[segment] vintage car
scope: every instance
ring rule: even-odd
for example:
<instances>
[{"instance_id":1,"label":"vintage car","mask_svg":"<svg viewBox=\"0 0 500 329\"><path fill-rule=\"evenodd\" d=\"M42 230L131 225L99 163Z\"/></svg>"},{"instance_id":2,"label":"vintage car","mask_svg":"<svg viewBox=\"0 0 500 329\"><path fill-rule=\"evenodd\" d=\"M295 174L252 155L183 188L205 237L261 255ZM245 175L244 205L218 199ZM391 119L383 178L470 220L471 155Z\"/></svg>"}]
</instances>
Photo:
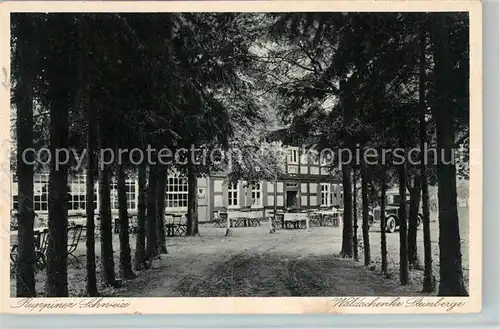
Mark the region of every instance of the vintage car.
<instances>
[{"instance_id":1,"label":"vintage car","mask_svg":"<svg viewBox=\"0 0 500 329\"><path fill-rule=\"evenodd\" d=\"M399 204L388 204L385 209L386 227L386 232L391 233L395 232L399 228L400 224L399 219ZM370 213L370 226L372 226L376 223L380 223L381 215L381 210L380 206L374 208ZM417 216L417 229L419 228L423 217L420 211ZM409 200L407 200L406 206L407 217L409 213Z\"/></svg>"}]
</instances>

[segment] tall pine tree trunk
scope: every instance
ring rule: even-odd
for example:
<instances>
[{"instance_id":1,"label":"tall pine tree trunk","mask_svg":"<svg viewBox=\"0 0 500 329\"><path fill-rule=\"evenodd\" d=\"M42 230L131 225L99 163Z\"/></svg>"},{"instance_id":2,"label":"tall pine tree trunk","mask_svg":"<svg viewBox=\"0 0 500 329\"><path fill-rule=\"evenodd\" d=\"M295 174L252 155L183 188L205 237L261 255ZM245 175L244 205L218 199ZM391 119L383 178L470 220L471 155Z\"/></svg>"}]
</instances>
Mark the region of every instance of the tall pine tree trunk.
<instances>
[{"instance_id":1,"label":"tall pine tree trunk","mask_svg":"<svg viewBox=\"0 0 500 329\"><path fill-rule=\"evenodd\" d=\"M435 282L432 265L433 262L432 257L432 250L430 228L430 220L429 197L426 167L424 158L424 154L422 151L421 161L422 191L422 204L423 216L422 220L424 243L424 269L423 292L433 292L435 289ZM425 137L425 119L421 117L421 129L423 128L424 135ZM423 148L425 143L423 137L421 137L421 147Z\"/></svg>"},{"instance_id":2,"label":"tall pine tree trunk","mask_svg":"<svg viewBox=\"0 0 500 329\"><path fill-rule=\"evenodd\" d=\"M371 261L371 257L369 237L369 216L368 193L368 186L366 168L366 164L362 163L361 166L361 170L362 178L361 176L362 184L362 226L363 236L364 258L364 265L366 266L370 265Z\"/></svg>"},{"instance_id":3,"label":"tall pine tree trunk","mask_svg":"<svg viewBox=\"0 0 500 329\"><path fill-rule=\"evenodd\" d=\"M434 44L434 54L436 77L436 93L439 97L434 113L436 125L437 145L439 157L437 169L438 173L439 230L440 268L440 280L438 296L468 296L464 283L463 276L461 247L457 204L456 171L455 163L451 160L454 146L454 106L449 96L450 83L449 78L452 68L450 61L449 44L449 32L448 25L451 18L443 15L435 22L433 34Z\"/></svg>"},{"instance_id":4,"label":"tall pine tree trunk","mask_svg":"<svg viewBox=\"0 0 500 329\"><path fill-rule=\"evenodd\" d=\"M351 258L353 255L353 228L352 205L351 169L352 171L351 163L347 163L352 159L347 159L347 154L345 154L343 158L342 169L342 180L344 195L343 231L342 234L342 246L340 256ZM340 88L344 96L341 98L343 122L343 129L345 134L343 141L346 148L352 151L351 137L348 132L353 120L353 110L352 101L350 93L350 85L357 80L357 76L355 72L356 76L352 76L349 81L343 80L340 81Z\"/></svg>"},{"instance_id":5,"label":"tall pine tree trunk","mask_svg":"<svg viewBox=\"0 0 500 329\"><path fill-rule=\"evenodd\" d=\"M116 280L114 268L114 256L112 240L112 223L110 189L110 168L106 165L99 173L99 202L100 226L101 234L100 238L101 248L101 270L103 281L107 284L112 285L116 285Z\"/></svg>"},{"instance_id":6,"label":"tall pine tree trunk","mask_svg":"<svg viewBox=\"0 0 500 329\"><path fill-rule=\"evenodd\" d=\"M157 199L157 229L158 241L157 239L158 247L158 252L161 254L166 254L168 253L166 245L165 219L165 193L166 187L167 169L164 165L160 165L158 170L158 174Z\"/></svg>"},{"instance_id":7,"label":"tall pine tree trunk","mask_svg":"<svg viewBox=\"0 0 500 329\"><path fill-rule=\"evenodd\" d=\"M353 179L353 243L354 259L355 261L359 261L359 253L358 246L359 246L357 233L358 227L357 205L357 179L356 170L354 170Z\"/></svg>"},{"instance_id":8,"label":"tall pine tree trunk","mask_svg":"<svg viewBox=\"0 0 500 329\"><path fill-rule=\"evenodd\" d=\"M147 196L147 234L146 257L147 260L151 260L158 255L157 244L157 226L156 222L157 212L156 208L157 182L157 165L150 165L149 170L149 174Z\"/></svg>"},{"instance_id":9,"label":"tall pine tree trunk","mask_svg":"<svg viewBox=\"0 0 500 329\"><path fill-rule=\"evenodd\" d=\"M420 49L419 72L419 96L420 118L420 164L420 170L422 194L422 221L424 241L424 269L423 292L433 292L435 289L435 283L432 265L432 251L430 231L430 220L429 197L426 158L424 153L427 136L425 117L426 112L425 91L425 85L426 75L425 71L426 37L424 27L420 26Z\"/></svg>"},{"instance_id":10,"label":"tall pine tree trunk","mask_svg":"<svg viewBox=\"0 0 500 329\"><path fill-rule=\"evenodd\" d=\"M381 269L383 274L386 275L388 274L387 251L386 227L386 218L385 214L386 204L386 169L387 168L383 167L381 173L381 194L380 207L381 209L380 216L381 244Z\"/></svg>"},{"instance_id":11,"label":"tall pine tree trunk","mask_svg":"<svg viewBox=\"0 0 500 329\"><path fill-rule=\"evenodd\" d=\"M35 60L36 56L36 33L34 29L34 24L31 23L32 17L27 14L12 15L12 21L16 23L14 33L19 37L16 46L15 62L17 67L16 82L14 89L14 97L16 108L17 169L18 185L18 213L17 217L18 233L18 260L16 266L16 297L36 297L35 282L34 226L33 191L33 166L28 164L34 160L34 156L31 151L26 153L26 162L23 161L23 150L33 148L33 85L36 74Z\"/></svg>"},{"instance_id":12,"label":"tall pine tree trunk","mask_svg":"<svg viewBox=\"0 0 500 329\"><path fill-rule=\"evenodd\" d=\"M89 85L87 60L86 56L87 52L80 52L80 65L78 66L79 74L79 87L82 93L79 106L83 113L85 113L85 119L87 127L86 138L87 157L86 180L86 266L87 288L87 294L91 297L95 297L99 295L97 287L96 264L95 241L95 212L94 203L95 193L94 189L95 183L95 162L94 155L96 135L94 114L88 100L88 93ZM88 49L87 38L85 34L87 23L87 16L81 16L79 30L80 45L81 49Z\"/></svg>"},{"instance_id":13,"label":"tall pine tree trunk","mask_svg":"<svg viewBox=\"0 0 500 329\"><path fill-rule=\"evenodd\" d=\"M187 227L187 231L186 236L192 236L199 235L198 224L198 205L197 182L197 177L196 172L193 166L188 167L188 204Z\"/></svg>"},{"instance_id":14,"label":"tall pine tree trunk","mask_svg":"<svg viewBox=\"0 0 500 329\"><path fill-rule=\"evenodd\" d=\"M135 262L135 270L137 271L142 270L148 268L146 261L146 250L145 252L146 244L146 170L145 163L141 163L138 168L138 213L136 241Z\"/></svg>"},{"instance_id":15,"label":"tall pine tree trunk","mask_svg":"<svg viewBox=\"0 0 500 329\"><path fill-rule=\"evenodd\" d=\"M425 156L423 151L425 146L426 136L425 111L425 104L421 105L420 127L420 145L422 152L421 151L420 168L420 173L422 181L422 206L423 216L422 220L424 243L424 269L423 292L433 292L435 289L435 283L432 265L433 262L432 257L432 250L430 228L430 220L429 197L427 174L426 169Z\"/></svg>"},{"instance_id":16,"label":"tall pine tree trunk","mask_svg":"<svg viewBox=\"0 0 500 329\"><path fill-rule=\"evenodd\" d=\"M47 254L47 271L46 294L49 297L68 297L67 267L68 215L67 205L68 201L67 167L61 165L58 171L55 168L55 161L51 161L51 167L49 185L49 218L48 220L49 232ZM68 117L67 108L58 108L52 107L51 112L51 152L55 152L56 149L62 149L67 148L68 138Z\"/></svg>"},{"instance_id":17,"label":"tall pine tree trunk","mask_svg":"<svg viewBox=\"0 0 500 329\"><path fill-rule=\"evenodd\" d=\"M409 264L411 268L420 269L420 262L418 254L417 242L418 222L418 212L420 204L421 190L421 178L420 174L415 174L414 184L410 190L410 203L408 221L408 254Z\"/></svg>"},{"instance_id":18,"label":"tall pine tree trunk","mask_svg":"<svg viewBox=\"0 0 500 329\"><path fill-rule=\"evenodd\" d=\"M86 192L87 199L86 208L86 257L87 293L92 297L98 296L96 272L95 236L94 205L95 166L94 159L94 142L95 138L94 127L94 122L92 118L92 114L89 108L86 109L87 121L87 151Z\"/></svg>"},{"instance_id":19,"label":"tall pine tree trunk","mask_svg":"<svg viewBox=\"0 0 500 329\"><path fill-rule=\"evenodd\" d=\"M49 212L48 227L49 231L47 253L47 271L46 294L49 297L68 297L67 262L68 222L68 192L67 165L56 163L55 158L50 164L49 193L49 203L48 208ZM50 148L51 154L56 154L56 150L61 149L68 149L69 123L68 117L69 113L71 95L71 91L68 86L61 85L55 83L51 86L47 97L51 99L50 114ZM53 74L62 73L58 70L66 70L70 68L70 58L63 56L63 58L58 58L61 62ZM55 20L54 23L59 22L59 20Z\"/></svg>"},{"instance_id":20,"label":"tall pine tree trunk","mask_svg":"<svg viewBox=\"0 0 500 329\"><path fill-rule=\"evenodd\" d=\"M119 229L120 251L120 277L123 279L133 279L137 276L132 272L131 259L131 253L129 237L129 223L127 207L126 184L126 179L124 169L122 164L119 164L117 170L117 186L118 192L119 214Z\"/></svg>"},{"instance_id":21,"label":"tall pine tree trunk","mask_svg":"<svg viewBox=\"0 0 500 329\"><path fill-rule=\"evenodd\" d=\"M350 165L346 164L342 166L342 178L343 182L344 202L343 224L342 241L342 247L341 251L340 256L349 258L353 257L353 236L352 213L352 196L351 173L351 169Z\"/></svg>"},{"instance_id":22,"label":"tall pine tree trunk","mask_svg":"<svg viewBox=\"0 0 500 329\"><path fill-rule=\"evenodd\" d=\"M398 166L399 182L399 192L400 198L399 213L398 211L400 225L399 229L400 245L400 281L401 285L407 285L409 280L408 256L407 235L407 222L406 199L406 174L405 165L404 163Z\"/></svg>"}]
</instances>

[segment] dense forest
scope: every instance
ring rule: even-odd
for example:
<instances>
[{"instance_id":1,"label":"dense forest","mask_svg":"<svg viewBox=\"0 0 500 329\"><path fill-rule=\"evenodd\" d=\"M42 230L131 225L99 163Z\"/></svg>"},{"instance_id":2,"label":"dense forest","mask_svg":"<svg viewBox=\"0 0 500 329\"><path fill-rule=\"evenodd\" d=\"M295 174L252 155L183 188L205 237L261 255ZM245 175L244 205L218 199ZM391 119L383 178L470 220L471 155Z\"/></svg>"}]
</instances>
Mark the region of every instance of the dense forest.
<instances>
[{"instance_id":1,"label":"dense forest","mask_svg":"<svg viewBox=\"0 0 500 329\"><path fill-rule=\"evenodd\" d=\"M411 194L409 211L404 197L400 203L399 284L408 285L409 271L420 266L419 254L423 254L424 292L436 292L441 296L468 296L463 273L457 199L457 177L468 179L468 165L457 166L453 161L459 146L467 164L469 129L469 24L467 15L459 13L284 13L70 14L43 14L17 13L11 15L12 116L15 120L12 165L18 180L19 199L18 226L18 259L16 269L17 297L35 297L34 196L34 174L42 167L23 160L23 150L47 147L53 154L59 149L86 150L86 159L79 171L86 173L87 199L94 200L94 182L99 182L100 264L96 264L95 210L87 206L86 219L86 261L87 295L99 296L96 267L100 266L105 285L118 286L122 280L134 280L137 271L147 271L159 255L167 253L163 220L166 173L175 168L189 181L187 223L187 236L199 235L196 178L210 173L219 163L200 163L192 157L171 165L124 162L102 166L98 155L102 149L165 147L174 150L196 144L201 150L215 148L262 149L258 156L245 156L243 162L232 166L231 180L273 180L278 174L280 145L261 141L269 125L284 125L300 138L316 140L321 148L356 150L370 149L383 151L398 148L405 159L421 160L396 163L392 157L373 165L365 158L357 155L353 161L341 158L331 162L331 175L341 175L344 195L341 257L358 259L358 244L362 244L364 264L371 267L370 249L380 248L382 256L381 272L387 274L386 229L381 229L381 246L369 245L369 208L377 203L385 214L387 189L398 186L401 195ZM48 208L48 233L45 296L68 296L68 211L66 205L68 177L74 174L74 159L65 164L49 163ZM133 174L138 176L138 224L136 246L130 245L125 187L125 179ZM119 273L115 273L110 200L110 182L113 177L117 181L120 225ZM438 187L439 259L431 259L429 185ZM424 249L417 250L416 235L419 207L422 211ZM414 153L412 149L424 150L428 144L441 154L430 163L424 152ZM432 262L439 262L439 282L435 282ZM359 187L362 200L355 198ZM381 228L386 225L382 215Z\"/></svg>"}]
</instances>

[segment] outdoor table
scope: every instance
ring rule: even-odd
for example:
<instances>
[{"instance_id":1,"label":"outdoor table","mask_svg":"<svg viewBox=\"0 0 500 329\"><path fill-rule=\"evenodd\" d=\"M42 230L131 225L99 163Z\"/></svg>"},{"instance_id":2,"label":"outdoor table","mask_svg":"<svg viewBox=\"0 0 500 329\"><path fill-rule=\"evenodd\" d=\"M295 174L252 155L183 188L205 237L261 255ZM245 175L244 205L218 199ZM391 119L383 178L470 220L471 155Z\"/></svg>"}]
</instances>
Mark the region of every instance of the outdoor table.
<instances>
[{"instance_id":1,"label":"outdoor table","mask_svg":"<svg viewBox=\"0 0 500 329\"><path fill-rule=\"evenodd\" d=\"M13 245L17 246L18 244L18 230L13 230L15 231L10 231L10 245L13 246ZM38 233L42 232L46 229L48 229L48 226L42 226L34 228L34 233Z\"/></svg>"},{"instance_id":2,"label":"outdoor table","mask_svg":"<svg viewBox=\"0 0 500 329\"><path fill-rule=\"evenodd\" d=\"M119 233L120 229L120 222L119 224L120 219L119 217L115 217L114 222L114 233L117 234ZM135 215L129 214L128 213L129 223L129 232L130 230L130 223L131 223L134 216Z\"/></svg>"},{"instance_id":3,"label":"outdoor table","mask_svg":"<svg viewBox=\"0 0 500 329\"><path fill-rule=\"evenodd\" d=\"M337 209L332 209L334 210L324 210L316 211L315 214L318 214L320 217L320 226L322 226L327 223L325 223L325 216L333 216L333 220L332 225L336 227L340 226L339 225L340 217L342 213L343 212Z\"/></svg>"},{"instance_id":4,"label":"outdoor table","mask_svg":"<svg viewBox=\"0 0 500 329\"><path fill-rule=\"evenodd\" d=\"M284 218L285 228L290 228L290 226L286 224L291 224L292 228L297 229L304 228L308 229L309 227L309 219L306 212L298 212L296 213L286 213L284 214ZM305 223L305 226L301 224Z\"/></svg>"},{"instance_id":5,"label":"outdoor table","mask_svg":"<svg viewBox=\"0 0 500 329\"><path fill-rule=\"evenodd\" d=\"M227 212L216 212L218 213L214 214L214 227L224 228L226 225L228 216Z\"/></svg>"},{"instance_id":6,"label":"outdoor table","mask_svg":"<svg viewBox=\"0 0 500 329\"><path fill-rule=\"evenodd\" d=\"M171 237L175 235L175 228L174 224L170 223L167 223L166 226L166 235L169 237Z\"/></svg>"},{"instance_id":7,"label":"outdoor table","mask_svg":"<svg viewBox=\"0 0 500 329\"><path fill-rule=\"evenodd\" d=\"M176 213L169 213L165 214L165 224L166 232L167 236L171 237L176 236L184 236L186 233L187 229L186 214L183 216L182 214ZM184 216L184 221L183 219Z\"/></svg>"},{"instance_id":8,"label":"outdoor table","mask_svg":"<svg viewBox=\"0 0 500 329\"><path fill-rule=\"evenodd\" d=\"M276 222L281 224L281 228L284 229L285 227L284 216L284 212L278 211L277 211L275 215L276 221Z\"/></svg>"},{"instance_id":9,"label":"outdoor table","mask_svg":"<svg viewBox=\"0 0 500 329\"><path fill-rule=\"evenodd\" d=\"M235 218L230 218L230 226L233 227L242 227L240 226L247 227L260 225L260 221L259 223L258 220L254 218L242 217L239 217Z\"/></svg>"}]
</instances>

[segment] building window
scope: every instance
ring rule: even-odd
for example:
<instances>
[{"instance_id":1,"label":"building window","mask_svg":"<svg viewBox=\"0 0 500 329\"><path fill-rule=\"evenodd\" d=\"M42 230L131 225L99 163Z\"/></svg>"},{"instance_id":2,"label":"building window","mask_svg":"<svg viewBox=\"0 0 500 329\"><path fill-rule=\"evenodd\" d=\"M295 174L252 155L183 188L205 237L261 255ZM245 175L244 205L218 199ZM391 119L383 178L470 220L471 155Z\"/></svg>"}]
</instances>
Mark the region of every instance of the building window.
<instances>
[{"instance_id":1,"label":"building window","mask_svg":"<svg viewBox=\"0 0 500 329\"><path fill-rule=\"evenodd\" d=\"M126 190L127 204L127 208L130 209L135 210L136 208L136 191L135 180L130 180L130 179L126 181Z\"/></svg>"},{"instance_id":2,"label":"building window","mask_svg":"<svg viewBox=\"0 0 500 329\"><path fill-rule=\"evenodd\" d=\"M72 194L70 195L69 204L69 210L85 210L86 208L86 195L84 194Z\"/></svg>"},{"instance_id":3,"label":"building window","mask_svg":"<svg viewBox=\"0 0 500 329\"><path fill-rule=\"evenodd\" d=\"M71 180L70 184L69 199L69 205L68 210L86 210L86 175L78 174L75 178Z\"/></svg>"},{"instance_id":4,"label":"building window","mask_svg":"<svg viewBox=\"0 0 500 329\"><path fill-rule=\"evenodd\" d=\"M166 193L166 208L182 208L187 207L188 203L188 187L187 180L181 177L173 176L169 176L167 180Z\"/></svg>"},{"instance_id":5,"label":"building window","mask_svg":"<svg viewBox=\"0 0 500 329\"><path fill-rule=\"evenodd\" d=\"M238 184L236 183L229 183L228 188L228 206L235 207L239 206L238 205Z\"/></svg>"},{"instance_id":6,"label":"building window","mask_svg":"<svg viewBox=\"0 0 500 329\"><path fill-rule=\"evenodd\" d=\"M328 206L332 205L333 201L333 195L331 192L331 185L322 183L321 186L321 206Z\"/></svg>"},{"instance_id":7,"label":"building window","mask_svg":"<svg viewBox=\"0 0 500 329\"><path fill-rule=\"evenodd\" d=\"M289 149L288 154L288 159L287 159L289 164L298 164L298 150L295 148L291 148L293 149Z\"/></svg>"},{"instance_id":8,"label":"building window","mask_svg":"<svg viewBox=\"0 0 500 329\"><path fill-rule=\"evenodd\" d=\"M98 187L97 183L94 187L93 202L93 207L94 211L97 210L98 210L97 203L98 191ZM87 198L87 195L86 196Z\"/></svg>"},{"instance_id":9,"label":"building window","mask_svg":"<svg viewBox=\"0 0 500 329\"><path fill-rule=\"evenodd\" d=\"M125 187L127 203L127 210L136 210L136 193L135 180L131 179L126 179L125 183ZM114 179L111 184L111 188L110 192L112 209L119 209L118 188L117 183Z\"/></svg>"},{"instance_id":10,"label":"building window","mask_svg":"<svg viewBox=\"0 0 500 329\"><path fill-rule=\"evenodd\" d=\"M113 178L113 180L110 185L110 197L111 209L115 210L119 209L118 194L117 182Z\"/></svg>"},{"instance_id":11,"label":"building window","mask_svg":"<svg viewBox=\"0 0 500 329\"><path fill-rule=\"evenodd\" d=\"M86 180L86 175L81 174L77 174L75 179L74 182L80 186L78 187L82 186L82 188L85 188Z\"/></svg>"},{"instance_id":12,"label":"building window","mask_svg":"<svg viewBox=\"0 0 500 329\"><path fill-rule=\"evenodd\" d=\"M14 197L13 195L13 202L12 209L14 210L18 210L16 211L20 210L18 208L18 202L19 198L16 194Z\"/></svg>"},{"instance_id":13,"label":"building window","mask_svg":"<svg viewBox=\"0 0 500 329\"><path fill-rule=\"evenodd\" d=\"M262 204L262 187L261 183L255 183L257 184L252 184L251 189L252 202L252 206L261 206Z\"/></svg>"},{"instance_id":14,"label":"building window","mask_svg":"<svg viewBox=\"0 0 500 329\"><path fill-rule=\"evenodd\" d=\"M49 174L38 174L34 176L34 207L35 211L48 211L48 190Z\"/></svg>"}]
</instances>

